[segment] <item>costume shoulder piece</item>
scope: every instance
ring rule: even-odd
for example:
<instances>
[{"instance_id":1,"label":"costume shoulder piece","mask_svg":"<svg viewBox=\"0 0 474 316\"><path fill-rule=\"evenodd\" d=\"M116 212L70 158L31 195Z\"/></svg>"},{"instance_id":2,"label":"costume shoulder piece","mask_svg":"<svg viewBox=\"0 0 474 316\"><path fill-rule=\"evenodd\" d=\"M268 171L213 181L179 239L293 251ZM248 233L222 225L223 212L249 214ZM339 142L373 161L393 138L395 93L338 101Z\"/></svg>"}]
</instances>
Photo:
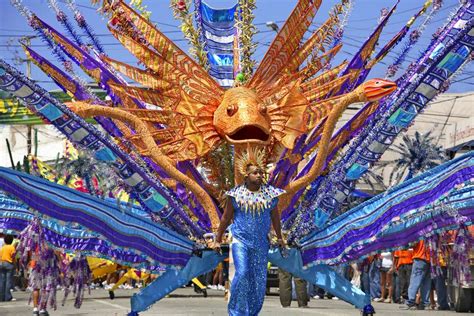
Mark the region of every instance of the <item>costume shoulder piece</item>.
<instances>
[{"instance_id":1,"label":"costume shoulder piece","mask_svg":"<svg viewBox=\"0 0 474 316\"><path fill-rule=\"evenodd\" d=\"M246 212L259 213L271 207L274 199L281 195L285 193L285 191L281 189L268 185L262 185L259 190L255 192L251 191L244 185L240 185L227 192L226 191L226 195L233 197L238 207Z\"/></svg>"}]
</instances>

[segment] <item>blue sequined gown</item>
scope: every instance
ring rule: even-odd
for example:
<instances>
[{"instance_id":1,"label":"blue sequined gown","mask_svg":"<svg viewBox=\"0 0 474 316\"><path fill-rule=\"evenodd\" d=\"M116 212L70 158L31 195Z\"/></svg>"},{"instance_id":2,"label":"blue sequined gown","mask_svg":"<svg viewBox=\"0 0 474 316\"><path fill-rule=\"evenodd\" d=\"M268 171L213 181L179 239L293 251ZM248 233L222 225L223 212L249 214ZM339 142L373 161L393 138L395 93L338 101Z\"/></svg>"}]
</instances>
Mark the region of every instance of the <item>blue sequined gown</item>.
<instances>
[{"instance_id":1,"label":"blue sequined gown","mask_svg":"<svg viewBox=\"0 0 474 316\"><path fill-rule=\"evenodd\" d=\"M266 287L267 269L267 256L269 248L268 234L271 226L271 213L275 208L278 202L278 196L284 193L284 191L267 185L262 185L259 191L253 193L243 185L235 188L226 193L231 198L234 209L234 217L231 229L233 237L232 252L235 268L235 275L231 285L231 294L228 309L229 315L236 316L258 315L262 307L264 299Z\"/></svg>"}]
</instances>

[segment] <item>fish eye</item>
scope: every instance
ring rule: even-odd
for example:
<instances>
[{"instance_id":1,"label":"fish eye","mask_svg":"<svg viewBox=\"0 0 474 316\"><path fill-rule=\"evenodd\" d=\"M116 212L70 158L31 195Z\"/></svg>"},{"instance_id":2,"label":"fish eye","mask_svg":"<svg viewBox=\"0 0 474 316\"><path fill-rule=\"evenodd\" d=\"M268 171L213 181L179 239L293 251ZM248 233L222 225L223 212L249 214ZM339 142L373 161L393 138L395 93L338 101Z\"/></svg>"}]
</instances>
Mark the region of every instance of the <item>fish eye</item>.
<instances>
[{"instance_id":1,"label":"fish eye","mask_svg":"<svg viewBox=\"0 0 474 316\"><path fill-rule=\"evenodd\" d=\"M238 107L234 104L227 106L227 112L228 116L232 116L236 113L238 108L236 108Z\"/></svg>"},{"instance_id":2,"label":"fish eye","mask_svg":"<svg viewBox=\"0 0 474 316\"><path fill-rule=\"evenodd\" d=\"M265 105L261 105L259 106L259 110L262 114L266 114L267 112L267 106Z\"/></svg>"}]
</instances>

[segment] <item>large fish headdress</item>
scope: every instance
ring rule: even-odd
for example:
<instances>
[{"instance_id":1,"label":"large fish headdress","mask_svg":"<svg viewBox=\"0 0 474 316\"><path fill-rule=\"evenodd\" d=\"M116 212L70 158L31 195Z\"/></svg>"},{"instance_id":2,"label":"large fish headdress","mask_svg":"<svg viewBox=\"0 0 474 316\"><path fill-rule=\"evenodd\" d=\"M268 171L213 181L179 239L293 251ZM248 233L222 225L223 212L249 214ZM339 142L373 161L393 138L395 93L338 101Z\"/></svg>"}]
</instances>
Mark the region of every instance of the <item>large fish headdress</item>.
<instances>
[{"instance_id":1,"label":"large fish headdress","mask_svg":"<svg viewBox=\"0 0 474 316\"><path fill-rule=\"evenodd\" d=\"M320 159L324 160L328 145L335 123L348 104L359 101L376 100L392 92L396 88L394 83L380 79L368 81L349 93L336 95L342 86L354 81L358 74L354 71L340 77L340 72L347 66L346 62L317 75L340 49L340 45L329 47L338 22L337 16L333 15L316 30L304 44L300 45L322 1L300 0L292 13L274 40L254 74L246 82L227 89L222 88L206 71L146 19L122 1L103 2L103 10L111 16L108 25L111 32L145 67L138 68L106 56L101 56L101 61L111 69L132 79L140 85L130 86L116 80L105 80L106 72L91 68L80 49L57 32L50 30L51 37L79 62L87 73L107 86L111 93L120 100L121 108L99 106L84 102L75 102L70 106L81 116L106 116L112 118L120 129L125 140L132 144L142 156L150 158L172 178L185 185L198 199L211 216L214 227L218 221L215 206L205 189L193 181L192 177L176 169L178 162L198 159L213 151L224 142L234 145L236 149L250 145L266 148L274 157L266 157L275 160L280 147L292 149L299 137L308 133L328 116L320 144ZM322 169L322 164L317 164L305 177L285 187L292 194L315 179ZM46 23L35 17L35 23L41 27L47 27ZM146 109L137 105L145 103Z\"/></svg>"}]
</instances>

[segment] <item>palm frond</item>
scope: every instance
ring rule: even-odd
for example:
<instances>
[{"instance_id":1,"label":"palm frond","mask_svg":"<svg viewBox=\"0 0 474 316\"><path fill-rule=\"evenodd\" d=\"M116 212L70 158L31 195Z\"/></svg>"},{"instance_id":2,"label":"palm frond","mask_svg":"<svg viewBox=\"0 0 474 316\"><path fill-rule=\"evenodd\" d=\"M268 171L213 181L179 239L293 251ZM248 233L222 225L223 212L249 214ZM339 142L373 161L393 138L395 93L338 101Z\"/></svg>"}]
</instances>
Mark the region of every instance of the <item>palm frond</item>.
<instances>
[{"instance_id":1,"label":"palm frond","mask_svg":"<svg viewBox=\"0 0 474 316\"><path fill-rule=\"evenodd\" d=\"M398 154L398 157L392 161L387 161L380 164L386 167L392 164L393 168L389 177L389 183L392 184L392 181L401 182L407 170L413 176L430 169L442 163L448 159L442 147L437 145L435 137L432 136L432 131L423 134L417 131L416 131L412 137L406 134L402 136L402 141L398 144L391 147L389 151Z\"/></svg>"}]
</instances>

